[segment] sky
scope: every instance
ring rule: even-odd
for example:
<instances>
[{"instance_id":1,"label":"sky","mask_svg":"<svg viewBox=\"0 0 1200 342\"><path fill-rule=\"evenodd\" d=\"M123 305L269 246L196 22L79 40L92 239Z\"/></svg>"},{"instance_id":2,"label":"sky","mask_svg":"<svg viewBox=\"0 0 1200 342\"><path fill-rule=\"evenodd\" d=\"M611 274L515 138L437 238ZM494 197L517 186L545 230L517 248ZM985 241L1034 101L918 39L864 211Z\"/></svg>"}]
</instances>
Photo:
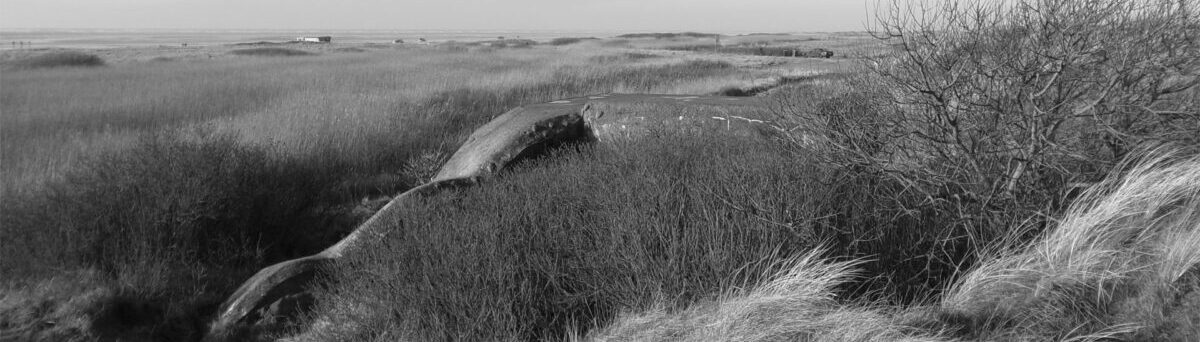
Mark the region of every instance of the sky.
<instances>
[{"instance_id":1,"label":"sky","mask_svg":"<svg viewBox=\"0 0 1200 342\"><path fill-rule=\"evenodd\" d=\"M865 29L867 0L495 0L118 0L0 0L0 28L198 29L396 29L523 30L675 31L683 30L729 33L774 32L856 31Z\"/></svg>"}]
</instances>

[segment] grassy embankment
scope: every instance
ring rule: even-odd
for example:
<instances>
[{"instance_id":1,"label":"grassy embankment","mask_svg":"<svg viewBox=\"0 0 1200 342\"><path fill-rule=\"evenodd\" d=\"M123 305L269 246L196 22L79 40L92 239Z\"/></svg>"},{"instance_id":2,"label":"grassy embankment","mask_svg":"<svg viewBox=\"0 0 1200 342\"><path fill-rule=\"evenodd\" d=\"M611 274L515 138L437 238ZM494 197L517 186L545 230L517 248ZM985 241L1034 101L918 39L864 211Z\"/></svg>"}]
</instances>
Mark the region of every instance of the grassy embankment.
<instances>
[{"instance_id":1,"label":"grassy embankment","mask_svg":"<svg viewBox=\"0 0 1200 342\"><path fill-rule=\"evenodd\" d=\"M123 336L133 338L184 339L197 337L216 304L244 278L264 265L320 250L363 218L354 207L360 197L395 193L419 182L477 126L513 106L579 95L617 91L683 93L717 79L739 82L745 73L722 63L598 57L591 53L538 50L474 52L422 49L293 58L255 56L191 62L117 64L98 68L61 68L5 71L0 102L3 106L3 206L0 229L4 242L0 262L5 281L1 322L5 334L32 334L44 338Z\"/></svg>"}]
</instances>

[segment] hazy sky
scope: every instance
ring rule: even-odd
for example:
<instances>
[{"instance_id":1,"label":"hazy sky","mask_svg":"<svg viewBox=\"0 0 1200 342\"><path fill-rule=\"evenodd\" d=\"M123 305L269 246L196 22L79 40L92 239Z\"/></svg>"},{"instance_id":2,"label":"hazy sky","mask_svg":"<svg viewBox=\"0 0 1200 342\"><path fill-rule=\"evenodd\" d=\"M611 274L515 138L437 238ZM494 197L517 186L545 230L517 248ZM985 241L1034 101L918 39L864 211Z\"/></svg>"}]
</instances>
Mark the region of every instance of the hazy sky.
<instances>
[{"instance_id":1,"label":"hazy sky","mask_svg":"<svg viewBox=\"0 0 1200 342\"><path fill-rule=\"evenodd\" d=\"M0 0L0 27L11 28L188 28L211 29L425 29L594 30L616 31L681 30L728 32L832 31L862 30L866 15L865 7L868 0L426 0L312 0L308 1L284 0Z\"/></svg>"}]
</instances>

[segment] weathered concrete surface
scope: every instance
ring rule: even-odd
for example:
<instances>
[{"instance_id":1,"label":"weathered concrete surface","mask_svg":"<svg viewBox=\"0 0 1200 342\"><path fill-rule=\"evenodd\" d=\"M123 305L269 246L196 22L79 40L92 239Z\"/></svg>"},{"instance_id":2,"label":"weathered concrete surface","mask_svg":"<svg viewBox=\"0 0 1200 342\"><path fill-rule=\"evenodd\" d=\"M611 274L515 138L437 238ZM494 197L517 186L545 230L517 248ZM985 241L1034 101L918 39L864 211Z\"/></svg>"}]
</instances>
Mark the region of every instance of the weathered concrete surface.
<instances>
[{"instance_id":1,"label":"weathered concrete surface","mask_svg":"<svg viewBox=\"0 0 1200 342\"><path fill-rule=\"evenodd\" d=\"M448 161L433 179L438 180L475 177L494 173L532 148L536 149L552 143L587 140L590 136L578 111L586 102L580 99L569 99L548 103L519 107L503 114L476 130Z\"/></svg>"},{"instance_id":2,"label":"weathered concrete surface","mask_svg":"<svg viewBox=\"0 0 1200 342\"><path fill-rule=\"evenodd\" d=\"M219 339L240 328L252 327L261 328L273 326L282 327L281 322L292 322L316 303L312 291L315 284L347 252L361 247L366 240L383 238L392 229L400 224L400 211L406 203L450 189L474 185L475 178L464 178L433 181L409 190L397 196L353 232L334 245L317 254L283 262L262 269L240 286L219 308L215 320L210 326L209 339ZM267 317L270 315L283 315L291 317ZM281 307L287 307L293 310L277 310Z\"/></svg>"},{"instance_id":3,"label":"weathered concrete surface","mask_svg":"<svg viewBox=\"0 0 1200 342\"><path fill-rule=\"evenodd\" d=\"M312 307L315 301L311 291L314 283L342 257L364 248L366 241L378 240L400 225L402 208L412 201L448 190L477 184L481 178L492 175L519 160L560 143L633 138L662 127L688 130L736 130L759 135L764 127L761 120L753 117L766 106L759 99L746 97L610 94L567 99L519 107L504 113L474 132L453 156L443 166L431 182L409 190L397 196L349 235L336 244L317 254L276 264L263 269L249 279L219 308L218 315L210 327L209 339L218 339L239 327L261 327L291 321Z\"/></svg>"},{"instance_id":4,"label":"weathered concrete surface","mask_svg":"<svg viewBox=\"0 0 1200 342\"><path fill-rule=\"evenodd\" d=\"M218 313L217 321L225 324L213 325L212 332L219 335L233 325L256 326L274 324L280 320L296 318L297 314L308 310L315 301L308 289L310 285L332 266L333 259L321 254L290 260L264 268L238 288ZM291 305L296 309L285 313L271 308ZM273 317L281 314L294 317Z\"/></svg>"},{"instance_id":5,"label":"weathered concrete surface","mask_svg":"<svg viewBox=\"0 0 1200 342\"><path fill-rule=\"evenodd\" d=\"M762 98L753 97L698 96L678 95L614 95L588 102L580 111L592 135L601 142L617 139L637 139L653 132L669 132L698 134L708 131L721 131L737 135L754 136L772 136L778 132L766 124L771 116L769 108Z\"/></svg>"}]
</instances>

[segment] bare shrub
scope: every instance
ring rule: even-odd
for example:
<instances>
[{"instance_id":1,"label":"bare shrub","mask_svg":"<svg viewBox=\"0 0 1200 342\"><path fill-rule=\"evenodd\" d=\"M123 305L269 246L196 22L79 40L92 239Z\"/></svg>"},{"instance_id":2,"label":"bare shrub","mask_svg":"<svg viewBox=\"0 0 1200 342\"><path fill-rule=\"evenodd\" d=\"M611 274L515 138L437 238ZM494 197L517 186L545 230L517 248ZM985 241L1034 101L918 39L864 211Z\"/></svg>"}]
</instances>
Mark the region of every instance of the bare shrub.
<instances>
[{"instance_id":1,"label":"bare shrub","mask_svg":"<svg viewBox=\"0 0 1200 342\"><path fill-rule=\"evenodd\" d=\"M959 268L971 265L983 248L1010 238L1027 239L1046 226L1084 187L1103 178L1115 163L1132 152L1137 145L1171 141L1194 145L1200 126L1196 73L1200 63L1200 34L1194 2L1105 0L1088 2L1047 0L1006 2L936 1L934 5L898 2L882 7L875 36L896 48L890 53L865 59L869 73L848 79L821 100L795 99L779 107L809 124L786 126L797 143L824 147L820 160L846 172L831 206L841 208L830 217L828 227L843 231L847 252L878 251L865 266L869 275L882 274L893 284L867 287L910 299L935 294L956 277Z\"/></svg>"},{"instance_id":2,"label":"bare shrub","mask_svg":"<svg viewBox=\"0 0 1200 342\"><path fill-rule=\"evenodd\" d=\"M949 0L922 7L894 1L879 14L875 36L897 47L891 54L870 59L869 67L897 101L899 110L894 123L909 133L898 151L914 159L934 158L943 165L925 168L925 179L964 185L961 194L985 202L1032 194L1053 197L1044 190L1058 190L1073 182L1094 181L1133 147L1150 140L1193 139L1197 124L1195 99L1173 95L1187 91L1200 82L1200 24L1194 1L1144 1L1124 0L1080 1L1054 0L995 2Z\"/></svg>"}]
</instances>

